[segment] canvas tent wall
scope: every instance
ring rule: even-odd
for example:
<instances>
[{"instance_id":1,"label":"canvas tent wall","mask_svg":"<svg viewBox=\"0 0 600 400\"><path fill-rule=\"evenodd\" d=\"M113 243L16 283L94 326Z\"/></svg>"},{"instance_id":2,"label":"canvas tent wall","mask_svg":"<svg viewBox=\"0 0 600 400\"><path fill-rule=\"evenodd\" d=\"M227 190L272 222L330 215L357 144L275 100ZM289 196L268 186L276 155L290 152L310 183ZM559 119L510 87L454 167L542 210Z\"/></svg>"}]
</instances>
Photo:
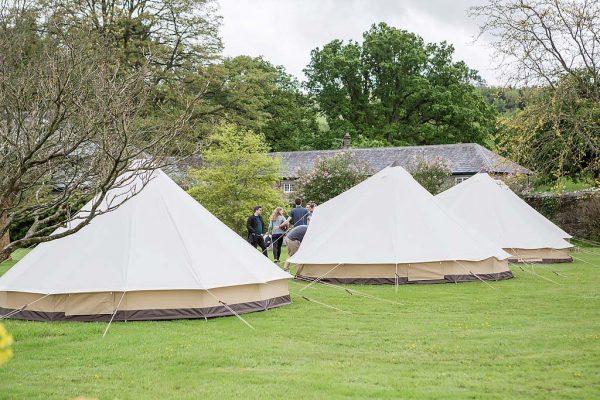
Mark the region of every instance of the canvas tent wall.
<instances>
[{"instance_id":1,"label":"canvas tent wall","mask_svg":"<svg viewBox=\"0 0 600 400\"><path fill-rule=\"evenodd\" d=\"M75 234L39 245L0 278L0 314L4 315L27 305L23 310L14 314L11 318L41 320L108 320L114 315L114 320L150 320L213 317L245 312L258 311L290 303L288 284L289 275L266 258L199 204L162 172L157 169L142 191L143 179L139 176L129 180L124 177L122 187L109 192L101 210L135 192L139 192L113 211L99 216ZM89 208L87 204L77 216L83 216Z\"/></svg>"},{"instance_id":2,"label":"canvas tent wall","mask_svg":"<svg viewBox=\"0 0 600 400\"><path fill-rule=\"evenodd\" d=\"M572 237L539 213L513 192L503 182L494 179L485 173L479 173L465 181L437 195L438 200L478 232L498 244L512 255L510 261L539 262L547 263L572 261L570 254L571 244L567 241Z\"/></svg>"},{"instance_id":3,"label":"canvas tent wall","mask_svg":"<svg viewBox=\"0 0 600 400\"><path fill-rule=\"evenodd\" d=\"M473 234L443 207L400 166L388 167L347 191L316 208L306 234L298 252L289 261L298 264L298 278L303 279L319 278L325 281L344 283L379 283L452 282L482 279L503 279L512 277L506 261L509 255L500 248Z\"/></svg>"}]
</instances>

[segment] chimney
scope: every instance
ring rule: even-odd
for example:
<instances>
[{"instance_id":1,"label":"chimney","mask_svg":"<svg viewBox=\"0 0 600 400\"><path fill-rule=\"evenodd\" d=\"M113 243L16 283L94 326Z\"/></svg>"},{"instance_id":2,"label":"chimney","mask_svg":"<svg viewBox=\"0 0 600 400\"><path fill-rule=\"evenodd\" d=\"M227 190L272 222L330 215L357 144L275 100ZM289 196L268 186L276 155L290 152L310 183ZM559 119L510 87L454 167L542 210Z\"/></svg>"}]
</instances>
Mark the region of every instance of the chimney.
<instances>
[{"instance_id":1,"label":"chimney","mask_svg":"<svg viewBox=\"0 0 600 400\"><path fill-rule=\"evenodd\" d=\"M343 142L342 149L350 149L351 147L351 137L349 133L350 132L346 132L343 138Z\"/></svg>"}]
</instances>

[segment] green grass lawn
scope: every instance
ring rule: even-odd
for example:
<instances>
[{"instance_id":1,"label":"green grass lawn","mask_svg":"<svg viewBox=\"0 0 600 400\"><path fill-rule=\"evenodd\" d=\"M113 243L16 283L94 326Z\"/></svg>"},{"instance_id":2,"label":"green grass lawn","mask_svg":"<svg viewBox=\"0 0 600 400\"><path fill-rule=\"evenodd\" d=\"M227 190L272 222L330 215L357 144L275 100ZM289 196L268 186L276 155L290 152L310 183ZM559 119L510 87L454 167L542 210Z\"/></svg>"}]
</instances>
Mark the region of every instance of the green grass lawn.
<instances>
[{"instance_id":1,"label":"green grass lawn","mask_svg":"<svg viewBox=\"0 0 600 400\"><path fill-rule=\"evenodd\" d=\"M14 358L0 370L0 399L59 399L86 396L104 399L163 398L194 399L255 399L278 398L292 399L439 398L496 399L600 398L600 248L586 248L574 255L583 260L568 264L535 266L535 273L557 282L552 283L514 266L515 279L491 283L491 288L479 282L457 284L400 286L396 292L394 286L358 286L353 288L400 304L377 301L315 284L301 293L352 313L344 313L307 301L292 293L293 305L243 316L257 329L251 330L234 317L190 321L114 323L105 339L101 337L106 323L86 323L5 321L5 325L14 337ZM297 294L305 284L290 281L291 290ZM2 264L1 273L11 264Z\"/></svg>"},{"instance_id":2,"label":"green grass lawn","mask_svg":"<svg viewBox=\"0 0 600 400\"><path fill-rule=\"evenodd\" d=\"M571 192L593 188L598 186L596 184L593 180L583 180L575 181L569 178L561 178L558 185L558 192ZM534 188L534 192L552 192L557 190L557 186L552 184L539 184Z\"/></svg>"}]
</instances>

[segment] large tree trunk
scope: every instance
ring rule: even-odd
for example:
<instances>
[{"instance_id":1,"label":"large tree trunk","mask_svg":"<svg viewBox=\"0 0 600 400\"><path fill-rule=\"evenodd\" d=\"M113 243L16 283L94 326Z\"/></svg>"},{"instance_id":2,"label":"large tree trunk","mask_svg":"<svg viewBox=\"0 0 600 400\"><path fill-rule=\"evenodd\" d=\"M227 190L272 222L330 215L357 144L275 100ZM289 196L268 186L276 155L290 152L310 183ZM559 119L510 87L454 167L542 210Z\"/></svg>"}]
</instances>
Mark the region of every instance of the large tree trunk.
<instances>
[{"instance_id":1,"label":"large tree trunk","mask_svg":"<svg viewBox=\"0 0 600 400\"><path fill-rule=\"evenodd\" d=\"M1 262L11 257L9 254L2 254L1 250L8 246L10 243L10 235L8 231L7 230L6 234L1 237L0 236L0 262ZM3 226L6 220L6 214L2 214L1 216L0 214L0 226Z\"/></svg>"}]
</instances>

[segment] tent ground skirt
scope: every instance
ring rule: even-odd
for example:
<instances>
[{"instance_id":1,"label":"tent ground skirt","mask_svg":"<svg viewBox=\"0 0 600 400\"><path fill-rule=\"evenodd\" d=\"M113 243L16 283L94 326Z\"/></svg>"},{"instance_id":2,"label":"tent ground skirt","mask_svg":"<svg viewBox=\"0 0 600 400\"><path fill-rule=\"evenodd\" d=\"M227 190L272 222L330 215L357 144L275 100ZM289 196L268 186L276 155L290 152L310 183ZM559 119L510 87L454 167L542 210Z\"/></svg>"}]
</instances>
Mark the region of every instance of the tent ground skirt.
<instances>
[{"instance_id":1,"label":"tent ground skirt","mask_svg":"<svg viewBox=\"0 0 600 400\"><path fill-rule=\"evenodd\" d=\"M330 264L299 264L296 279L307 280L318 280L331 283L382 284L436 283L451 283L484 280L499 280L508 279L513 277L506 260L498 260L492 257L481 261L448 261L402 264L342 264L338 265Z\"/></svg>"},{"instance_id":2,"label":"tent ground skirt","mask_svg":"<svg viewBox=\"0 0 600 400\"><path fill-rule=\"evenodd\" d=\"M245 303L232 304L227 307L223 305L219 306L203 308L171 309L158 309L117 311L113 321L138 321L161 320L194 319L203 319L234 315L229 308L233 310L238 314L263 311L285 305L290 304L291 300L289 295L264 300ZM81 322L102 321L108 322L113 314L79 315L67 315L63 312L51 312L23 310L10 317L12 319L39 321L77 321ZM15 310L0 307L0 315L5 315Z\"/></svg>"},{"instance_id":3,"label":"tent ground skirt","mask_svg":"<svg viewBox=\"0 0 600 400\"><path fill-rule=\"evenodd\" d=\"M485 281L496 281L510 279L514 277L511 271L504 272L489 274L465 275L446 275L443 279L429 280L417 280L409 281L408 279L404 278L396 280L392 278L325 278L317 280L320 282L322 281L327 283L340 284L353 284L386 285L405 284L427 284L450 283L457 283L484 280ZM314 281L318 278L304 276L300 275L296 275L295 279L303 281Z\"/></svg>"},{"instance_id":4,"label":"tent ground skirt","mask_svg":"<svg viewBox=\"0 0 600 400\"><path fill-rule=\"evenodd\" d=\"M253 284L201 290L163 290L120 292L100 292L44 295L35 293L15 292L0 292L0 315L5 315L16 310L21 310L9 318L44 321L109 321L114 313L114 321L171 320L221 317L234 314L232 310L239 314L266 310L291 303L287 279L261 284Z\"/></svg>"},{"instance_id":5,"label":"tent ground skirt","mask_svg":"<svg viewBox=\"0 0 600 400\"><path fill-rule=\"evenodd\" d=\"M509 258L509 262L514 263L537 263L546 264L557 263L572 262L573 260L570 254L570 248L558 249L549 248L531 249L514 249L503 249L512 255L513 257Z\"/></svg>"}]
</instances>

